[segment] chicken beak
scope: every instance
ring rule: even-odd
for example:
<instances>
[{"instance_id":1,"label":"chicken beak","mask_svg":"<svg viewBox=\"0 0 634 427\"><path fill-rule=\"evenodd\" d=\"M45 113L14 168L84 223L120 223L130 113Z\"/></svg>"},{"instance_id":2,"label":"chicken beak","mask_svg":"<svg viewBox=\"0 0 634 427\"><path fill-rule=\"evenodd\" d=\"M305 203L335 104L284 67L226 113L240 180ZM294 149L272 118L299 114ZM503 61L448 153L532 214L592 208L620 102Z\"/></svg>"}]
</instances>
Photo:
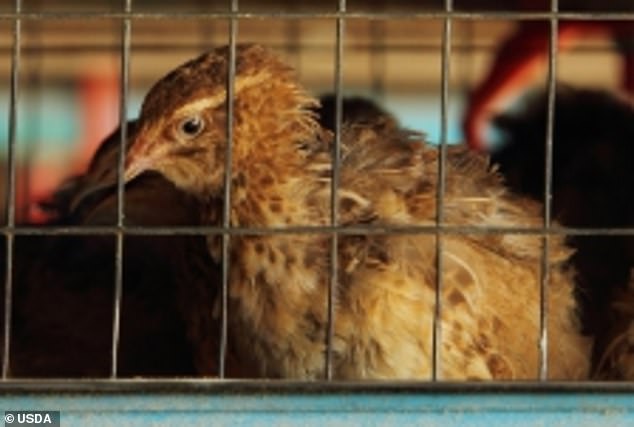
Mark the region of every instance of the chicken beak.
<instances>
[{"instance_id":1,"label":"chicken beak","mask_svg":"<svg viewBox=\"0 0 634 427\"><path fill-rule=\"evenodd\" d=\"M75 210L86 198L100 191L109 189L118 185L119 168L118 165L118 156L116 156L117 162L110 162L107 168L104 168L100 171L90 171L83 177L83 181L80 188L71 200L70 205L71 210ZM152 162L150 158L143 152L134 148L137 146L143 146L142 141L136 141L132 148L128 153L125 159L124 167L124 171L122 176L124 185L128 183L145 171L151 168Z\"/></svg>"},{"instance_id":2,"label":"chicken beak","mask_svg":"<svg viewBox=\"0 0 634 427\"><path fill-rule=\"evenodd\" d=\"M124 183L128 183L144 172L150 168L152 164L151 159L143 155L138 154L131 151L127 157L125 161L123 177Z\"/></svg>"}]
</instances>

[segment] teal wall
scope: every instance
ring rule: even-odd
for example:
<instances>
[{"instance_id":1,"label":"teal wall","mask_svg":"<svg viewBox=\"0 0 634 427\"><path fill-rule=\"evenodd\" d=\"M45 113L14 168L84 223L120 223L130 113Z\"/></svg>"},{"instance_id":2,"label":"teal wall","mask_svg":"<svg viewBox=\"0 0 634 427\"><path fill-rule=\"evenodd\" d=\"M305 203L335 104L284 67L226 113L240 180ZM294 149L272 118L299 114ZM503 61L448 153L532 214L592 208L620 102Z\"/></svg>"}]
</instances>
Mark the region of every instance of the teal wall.
<instances>
[{"instance_id":1,"label":"teal wall","mask_svg":"<svg viewBox=\"0 0 634 427\"><path fill-rule=\"evenodd\" d=\"M45 153L56 151L68 152L73 150L73 145L81 135L80 101L72 87L50 87L42 94L36 94L27 90L21 91L18 106L18 140L21 145L25 144ZM395 94L378 101L397 117L405 127L424 131L430 143L438 143L440 139L440 98L435 94L417 94L410 96ZM453 143L461 141L460 116L463 102L462 98L456 96L451 98L449 110L448 142ZM5 90L0 92L0 149L6 149L8 134L9 93ZM128 104L128 118L137 118L144 93L131 92Z\"/></svg>"}]
</instances>

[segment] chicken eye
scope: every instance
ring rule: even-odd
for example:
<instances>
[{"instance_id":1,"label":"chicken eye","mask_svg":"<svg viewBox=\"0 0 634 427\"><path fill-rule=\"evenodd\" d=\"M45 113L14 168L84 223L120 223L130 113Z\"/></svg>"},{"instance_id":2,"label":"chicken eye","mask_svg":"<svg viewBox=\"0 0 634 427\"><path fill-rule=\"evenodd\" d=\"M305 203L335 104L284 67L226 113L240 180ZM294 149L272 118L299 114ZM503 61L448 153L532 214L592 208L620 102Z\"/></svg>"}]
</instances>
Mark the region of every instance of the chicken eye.
<instances>
[{"instance_id":1,"label":"chicken eye","mask_svg":"<svg viewBox=\"0 0 634 427\"><path fill-rule=\"evenodd\" d=\"M180 133L186 138L190 139L200 134L204 128L204 122L200 116L193 116L185 119L180 123L179 128Z\"/></svg>"}]
</instances>

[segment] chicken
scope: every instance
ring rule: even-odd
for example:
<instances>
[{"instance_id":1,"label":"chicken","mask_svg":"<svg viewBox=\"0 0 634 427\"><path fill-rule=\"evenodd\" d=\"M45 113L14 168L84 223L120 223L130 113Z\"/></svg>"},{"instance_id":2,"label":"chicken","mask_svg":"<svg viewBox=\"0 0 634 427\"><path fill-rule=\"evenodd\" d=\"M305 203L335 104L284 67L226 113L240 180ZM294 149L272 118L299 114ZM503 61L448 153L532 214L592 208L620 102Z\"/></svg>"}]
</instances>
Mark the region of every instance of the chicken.
<instances>
[{"instance_id":1,"label":"chicken","mask_svg":"<svg viewBox=\"0 0 634 427\"><path fill-rule=\"evenodd\" d=\"M611 300L603 323L604 329L598 333L594 354L595 358L592 371L593 378L604 380L621 380L632 381L634 377L634 287L631 280L629 286L624 289L616 289L611 292Z\"/></svg>"},{"instance_id":2,"label":"chicken","mask_svg":"<svg viewBox=\"0 0 634 427\"><path fill-rule=\"evenodd\" d=\"M110 373L114 295L115 235L19 236L15 240L13 313L10 376L15 377L108 377ZM216 299L219 270L207 252L204 236L128 236L124 239L123 262L123 283L118 360L118 376L175 376L216 375L219 325L209 310L201 311L189 310L190 301L204 301L211 307ZM116 225L117 201L113 186L119 143L118 130L105 140L86 173L68 181L45 205L57 218L51 225ZM199 220L197 202L176 189L159 174L146 174L125 189L126 224L150 226L195 225ZM101 191L93 191L96 184Z\"/></svg>"},{"instance_id":3,"label":"chicken","mask_svg":"<svg viewBox=\"0 0 634 427\"><path fill-rule=\"evenodd\" d=\"M634 189L634 179L630 159L634 157L634 104L605 92L561 86L557 93L554 113L552 201L553 216L562 224L569 227L622 228L634 226L634 203L630 195ZM595 235L591 236L569 236L568 243L577 250L571 259L578 274L578 296L582 307L584 330L596 336L594 355L594 375L602 378L623 379L618 372L632 372L628 378L634 380L634 368L610 366L603 362L606 349L610 348L612 340L622 334L633 319L634 307L626 301L634 301L634 288L630 288L631 270L634 266L634 237L626 235ZM526 100L521 108L497 117L494 122L502 136L500 147L492 153L492 162L496 164L511 189L537 200L543 200L545 150L543 141L546 133L547 110L546 93L537 93ZM610 360L629 360L620 357Z\"/></svg>"},{"instance_id":4,"label":"chicken","mask_svg":"<svg viewBox=\"0 0 634 427\"><path fill-rule=\"evenodd\" d=\"M524 90L537 80L538 72L546 65L550 34L550 23L545 20L523 20L518 23L517 27L507 39L500 43L490 68L486 75L470 95L463 125L466 140L474 149L487 150L491 148L485 136L485 130L489 120L505 108ZM632 47L634 38L634 25L629 20L569 19L559 19L557 37L559 52L563 51L579 39L601 35L611 37L622 59L620 67L620 88L625 96L634 97L634 51ZM598 12L615 12L632 11L632 2L628 0L613 0L609 2L598 0L561 0L559 8L563 11L573 11L591 16ZM550 0L523 0L519 2L520 10L549 10Z\"/></svg>"},{"instance_id":5,"label":"chicken","mask_svg":"<svg viewBox=\"0 0 634 427\"><path fill-rule=\"evenodd\" d=\"M327 351L328 302L331 233L295 228L329 226L331 216L332 133L318 125L313 112L318 103L298 84L291 69L273 53L258 45L238 45L236 53L231 175L230 219L231 227L277 228L279 232L237 232L230 241L229 342L243 363L253 364L261 377L314 379L323 377ZM339 234L332 348L332 374L337 379L429 379L432 375L434 313L436 285L436 199L438 151L424 142L422 135L395 127L392 121L378 118L374 123L346 124L342 133L340 184L337 192L338 224L351 231ZM443 280L438 379L535 379L538 373L540 237L524 234L442 233ZM181 65L154 85L144 100L132 146L126 157L125 180L130 183L143 172L158 171L177 187L208 206L202 222L218 226L217 200L224 195L227 105L225 91L230 50L224 46ZM486 159L461 148L449 149L444 215L445 225L482 225L535 227L541 224L539 204L506 192L498 175L488 172ZM559 238L551 238L548 333L551 344L548 348L549 379L583 378L587 375L589 341L578 332L573 294L573 273L564 266L570 252ZM412 233L385 230L401 226L429 227ZM211 254L219 254L217 237L208 239ZM349 227L373 227L377 232L355 231Z\"/></svg>"}]
</instances>

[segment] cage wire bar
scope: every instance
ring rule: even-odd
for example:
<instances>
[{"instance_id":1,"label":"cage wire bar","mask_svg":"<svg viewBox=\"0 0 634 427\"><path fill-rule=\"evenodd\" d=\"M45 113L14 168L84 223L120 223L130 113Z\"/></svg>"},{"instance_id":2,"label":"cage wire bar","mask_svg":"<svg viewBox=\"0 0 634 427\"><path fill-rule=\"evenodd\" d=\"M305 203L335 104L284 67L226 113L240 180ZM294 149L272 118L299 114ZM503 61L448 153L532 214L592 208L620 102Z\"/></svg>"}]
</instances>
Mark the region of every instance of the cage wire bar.
<instances>
[{"instance_id":1,"label":"cage wire bar","mask_svg":"<svg viewBox=\"0 0 634 427\"><path fill-rule=\"evenodd\" d=\"M442 224L438 225L412 225L406 226L396 225L388 227L358 224L344 227L318 226L260 227L232 227L227 230L220 226L146 226L124 225L123 229L126 235L135 236L181 236L219 234L226 233L230 235L255 235L301 233L331 233L336 232L342 235L367 234L432 234L439 229L445 234L469 235L531 234L547 233L551 235L592 236L634 236L634 228L615 227L609 228L570 228L552 225L549 230L539 227L484 226L472 225L466 226ZM115 235L117 231L116 226L51 226L46 228L29 226L16 226L11 232L17 236L106 235ZM5 234L9 232L9 227L3 226L0 231Z\"/></svg>"},{"instance_id":2,"label":"cage wire bar","mask_svg":"<svg viewBox=\"0 0 634 427\"><path fill-rule=\"evenodd\" d=\"M330 223L335 231L331 234L330 257L330 270L328 288L327 313L326 355L325 378L330 382L333 378L333 369L332 365L333 351L332 352L335 323L335 288L338 282L338 249L339 235L337 231L338 227L338 192L340 181L341 141L343 106L343 39L345 35L345 19L341 17L336 19L336 40L334 64L335 108L335 136L333 150L331 156L332 163L331 186L331 212ZM346 0L338 0L338 11L342 13L346 12Z\"/></svg>"},{"instance_id":3,"label":"cage wire bar","mask_svg":"<svg viewBox=\"0 0 634 427\"><path fill-rule=\"evenodd\" d=\"M436 247L436 276L432 336L432 381L438 381L438 377L442 367L441 361L442 345L442 324L441 320L442 310L443 270L444 265L443 256L443 239L441 226L444 222L444 206L446 175L448 113L450 64L452 27L451 16L449 13L443 20L441 64L441 81L440 106L441 110L440 125L440 142L438 146L439 158L437 171L438 175L436 194L436 229L435 233ZM453 8L452 0L444 0L444 7L446 12L451 12Z\"/></svg>"},{"instance_id":4,"label":"cage wire bar","mask_svg":"<svg viewBox=\"0 0 634 427\"><path fill-rule=\"evenodd\" d=\"M540 381L546 381L548 377L548 316L549 312L548 297L548 292L550 276L550 236L548 232L551 226L552 200L553 139L554 131L554 116L556 89L558 34L558 0L550 0L550 10L554 14L549 23L549 35L547 81L547 119L545 140L544 179L544 194L543 215L542 252L540 270L541 277L540 286L540 309L539 370L538 377Z\"/></svg>"},{"instance_id":5,"label":"cage wire bar","mask_svg":"<svg viewBox=\"0 0 634 427\"><path fill-rule=\"evenodd\" d=\"M124 166L127 147L127 105L129 93L129 81L131 34L131 20L125 17L122 21L121 34L121 51L120 107L119 111L120 131L120 146L117 161L117 225L115 255L114 299L112 333L111 378L116 380L118 371L118 354L120 335L120 325L123 285L123 258L125 233L124 229L125 212L124 183ZM124 6L125 12L130 12L132 8L132 0L124 0Z\"/></svg>"},{"instance_id":6,"label":"cage wire bar","mask_svg":"<svg viewBox=\"0 0 634 427\"><path fill-rule=\"evenodd\" d=\"M13 278L13 256L15 232L16 177L16 156L17 122L18 118L17 105L19 90L20 53L21 43L21 19L15 19L13 23L13 46L11 66L8 124L8 164L6 226L4 232L6 243L5 273L4 329L3 344L2 379L7 380L9 373L10 361L11 322L12 312ZM15 0L15 11L17 15L21 12L22 4L21 0Z\"/></svg>"},{"instance_id":7,"label":"cage wire bar","mask_svg":"<svg viewBox=\"0 0 634 427\"><path fill-rule=\"evenodd\" d=\"M368 11L323 12L319 11L309 12L220 11L208 12L173 12L168 13L160 12L77 12L73 11L61 12L0 12L0 20L44 20L103 19L137 19L170 20L180 19L185 20L198 18L203 19L301 19L368 19L373 20L396 19L442 19L450 17L456 20L535 20L542 21L557 18L561 20L634 20L634 12L605 12L567 11L563 12L539 11L534 12L508 11L453 11L449 12L428 10L405 12L398 11L388 12L384 11L380 12Z\"/></svg>"},{"instance_id":8,"label":"cage wire bar","mask_svg":"<svg viewBox=\"0 0 634 427\"><path fill-rule=\"evenodd\" d=\"M226 101L227 115L226 129L227 135L227 141L225 155L224 193L223 208L223 224L222 245L222 275L221 298L221 318L218 363L218 375L221 379L225 378L226 358L227 351L228 307L229 256L230 235L225 231L231 229L231 196L233 145L234 100L236 62L236 40L238 28L237 18L231 17L229 23L229 61L227 71ZM239 9L239 0L230 0L231 11L237 13Z\"/></svg>"},{"instance_id":9,"label":"cage wire bar","mask_svg":"<svg viewBox=\"0 0 634 427\"><path fill-rule=\"evenodd\" d=\"M559 19L609 20L634 20L634 13L560 12L558 0L551 0L549 12L455 12L452 0L444 0L444 11L403 13L397 12L348 12L345 0L338 0L337 12L241 12L238 0L230 0L230 12L162 13L133 13L132 0L124 0L123 12L23 13L21 0L15 0L14 12L0 13L0 20L11 20L13 24L13 38L8 120L8 164L7 223L1 228L6 240L6 261L2 379L6 383L9 378L12 304L14 240L16 236L59 235L113 235L116 239L111 379L117 379L121 303L123 290L123 269L124 237L128 235L143 235L162 236L222 234L222 260L221 325L218 355L218 376L224 379L227 353L229 250L231 236L300 233L328 233L332 236L330 249L331 259L327 307L328 313L327 348L325 368L325 379L332 380L332 343L334 332L334 289L337 278L338 239L340 235L417 233L436 234L436 296L434 312L432 380L436 381L442 368L440 346L442 335L441 320L442 306L442 236L448 234L533 234L542 238L540 286L539 370L538 379L542 382L548 378L548 313L547 294L549 278L549 248L551 235L589 236L634 235L634 228L568 228L552 225L553 134L554 130ZM19 82L21 47L21 20L73 19L77 18L99 19L112 18L121 19L120 150L118 159L117 222L116 226L89 226L24 227L15 225L16 158ZM330 226L304 226L273 228L232 227L230 219L232 148L234 112L233 101L238 20L259 18L303 19L308 18L331 18L336 20L336 43L334 55L335 114L335 142L332 153L331 220ZM190 18L223 19L229 20L229 62L227 80L227 135L223 226L168 227L125 226L123 169L127 140L127 104L128 100L132 20L137 19L186 19ZM431 226L401 226L379 227L368 225L339 227L337 195L339 179L343 92L343 72L345 20L350 18L384 20L400 18L443 19L441 71L441 132L439 152L436 224ZM548 20L550 24L547 77L547 125L545 138L543 227L452 226L444 224L445 169L448 132L450 68L452 47L452 21L463 20L498 19L531 20Z\"/></svg>"}]
</instances>

